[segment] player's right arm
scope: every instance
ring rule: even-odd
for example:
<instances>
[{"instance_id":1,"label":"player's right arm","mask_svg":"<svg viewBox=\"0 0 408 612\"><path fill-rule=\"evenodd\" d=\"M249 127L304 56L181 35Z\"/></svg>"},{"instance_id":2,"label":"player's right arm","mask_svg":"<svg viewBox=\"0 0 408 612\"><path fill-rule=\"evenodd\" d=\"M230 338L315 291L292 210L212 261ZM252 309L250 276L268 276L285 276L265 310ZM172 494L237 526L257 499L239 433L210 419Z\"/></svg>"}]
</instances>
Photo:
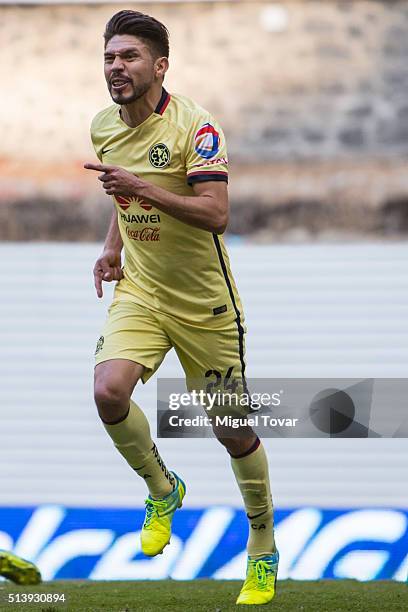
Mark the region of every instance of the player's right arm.
<instances>
[{"instance_id":1,"label":"player's right arm","mask_svg":"<svg viewBox=\"0 0 408 612\"><path fill-rule=\"evenodd\" d=\"M118 224L117 213L114 207L112 215L104 245L103 252L97 260L93 269L95 288L99 298L103 297L102 282L109 282L123 278L123 274L121 266L121 254L123 243L119 230Z\"/></svg>"},{"instance_id":2,"label":"player's right arm","mask_svg":"<svg viewBox=\"0 0 408 612\"><path fill-rule=\"evenodd\" d=\"M120 280L123 276L121 265L121 253L123 246L123 242L120 235L118 224L117 213L114 206L112 213L111 219L104 245L103 252L97 260L93 270L95 288L99 298L103 297L102 282L108 282ZM91 126L91 138L94 149L98 158L102 163L102 148L103 140L100 135L100 126L105 114L104 110L93 119Z\"/></svg>"}]
</instances>

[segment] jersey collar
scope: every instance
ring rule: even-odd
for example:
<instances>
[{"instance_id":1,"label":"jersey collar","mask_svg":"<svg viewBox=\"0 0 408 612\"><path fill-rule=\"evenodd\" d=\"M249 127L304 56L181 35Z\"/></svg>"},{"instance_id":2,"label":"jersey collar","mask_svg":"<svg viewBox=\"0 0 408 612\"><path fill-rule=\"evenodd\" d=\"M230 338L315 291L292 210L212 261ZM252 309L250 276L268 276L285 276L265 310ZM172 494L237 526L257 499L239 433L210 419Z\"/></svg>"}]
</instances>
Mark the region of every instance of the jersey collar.
<instances>
[{"instance_id":1,"label":"jersey collar","mask_svg":"<svg viewBox=\"0 0 408 612\"><path fill-rule=\"evenodd\" d=\"M169 103L171 98L170 94L166 91L164 87L162 89L162 94L159 102L155 110L155 114L163 115Z\"/></svg>"}]
</instances>

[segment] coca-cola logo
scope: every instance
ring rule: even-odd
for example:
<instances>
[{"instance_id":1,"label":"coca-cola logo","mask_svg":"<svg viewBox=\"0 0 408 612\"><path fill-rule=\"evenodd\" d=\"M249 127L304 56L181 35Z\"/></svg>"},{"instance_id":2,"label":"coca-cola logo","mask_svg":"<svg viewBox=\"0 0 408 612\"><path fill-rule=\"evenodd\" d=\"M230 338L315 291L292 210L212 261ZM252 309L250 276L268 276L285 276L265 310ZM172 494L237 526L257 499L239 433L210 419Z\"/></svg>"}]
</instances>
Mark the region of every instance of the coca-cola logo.
<instances>
[{"instance_id":1,"label":"coca-cola logo","mask_svg":"<svg viewBox=\"0 0 408 612\"><path fill-rule=\"evenodd\" d=\"M145 242L155 242L160 240L160 228L146 227L136 230L132 229L127 226L126 231L127 237L133 240Z\"/></svg>"}]
</instances>

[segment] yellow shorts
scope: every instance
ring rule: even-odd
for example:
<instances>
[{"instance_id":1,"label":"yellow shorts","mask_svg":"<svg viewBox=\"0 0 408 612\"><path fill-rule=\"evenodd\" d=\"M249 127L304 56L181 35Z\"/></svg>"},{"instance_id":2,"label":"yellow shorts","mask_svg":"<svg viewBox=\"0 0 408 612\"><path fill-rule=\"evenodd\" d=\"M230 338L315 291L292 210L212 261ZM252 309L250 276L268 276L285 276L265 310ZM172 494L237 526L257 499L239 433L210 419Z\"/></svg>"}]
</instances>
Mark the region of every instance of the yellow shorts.
<instances>
[{"instance_id":1,"label":"yellow shorts","mask_svg":"<svg viewBox=\"0 0 408 612\"><path fill-rule=\"evenodd\" d=\"M245 391L245 327L242 321L233 320L226 322L224 327L215 329L196 325L174 317L153 311L131 301L114 300L108 312L108 317L101 335L98 341L95 356L96 364L115 359L126 359L143 365L145 369L142 378L144 383L154 374L171 348L175 349L186 377L187 389L197 389L197 381L202 381L206 389L213 392L225 385L225 381L239 381L231 391L238 394Z\"/></svg>"}]
</instances>

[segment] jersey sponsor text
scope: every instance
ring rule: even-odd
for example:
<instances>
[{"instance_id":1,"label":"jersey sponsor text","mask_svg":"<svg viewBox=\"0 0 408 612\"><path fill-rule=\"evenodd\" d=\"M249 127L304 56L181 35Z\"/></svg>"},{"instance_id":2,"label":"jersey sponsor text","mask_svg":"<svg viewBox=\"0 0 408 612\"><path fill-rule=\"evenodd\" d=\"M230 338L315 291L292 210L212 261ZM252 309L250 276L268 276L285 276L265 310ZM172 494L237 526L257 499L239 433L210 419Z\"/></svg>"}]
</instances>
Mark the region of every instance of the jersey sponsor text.
<instances>
[{"instance_id":1,"label":"jersey sponsor text","mask_svg":"<svg viewBox=\"0 0 408 612\"><path fill-rule=\"evenodd\" d=\"M156 242L160 240L160 228L149 227L145 227L139 230L135 230L126 225L126 234L130 239L143 242Z\"/></svg>"}]
</instances>

